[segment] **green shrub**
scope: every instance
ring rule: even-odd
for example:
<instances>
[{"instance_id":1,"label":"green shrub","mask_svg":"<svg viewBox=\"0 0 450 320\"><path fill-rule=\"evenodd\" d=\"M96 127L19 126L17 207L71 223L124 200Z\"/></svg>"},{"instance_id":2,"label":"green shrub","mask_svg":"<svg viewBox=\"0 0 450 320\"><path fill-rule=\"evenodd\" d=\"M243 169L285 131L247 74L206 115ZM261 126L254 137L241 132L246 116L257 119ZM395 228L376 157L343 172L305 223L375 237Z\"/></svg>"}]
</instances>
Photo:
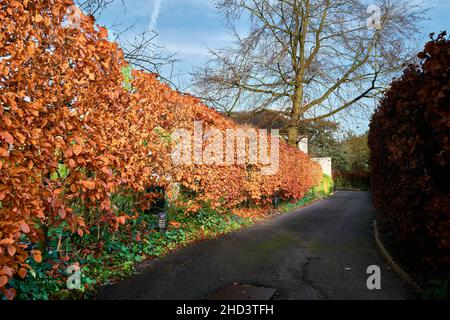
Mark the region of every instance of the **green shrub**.
<instances>
[{"instance_id":1,"label":"green shrub","mask_svg":"<svg viewBox=\"0 0 450 320\"><path fill-rule=\"evenodd\" d=\"M281 212L289 212L299 208L306 205L311 202L315 200L324 198L330 195L334 190L334 183L331 177L325 174L324 175L319 186L313 188L308 192L299 200L291 202L286 202L281 204L280 207Z\"/></svg>"},{"instance_id":2,"label":"green shrub","mask_svg":"<svg viewBox=\"0 0 450 320\"><path fill-rule=\"evenodd\" d=\"M313 188L313 192L316 194L328 195L332 193L334 190L334 184L333 179L329 176L328 175L324 174L320 184L318 187Z\"/></svg>"},{"instance_id":3,"label":"green shrub","mask_svg":"<svg viewBox=\"0 0 450 320\"><path fill-rule=\"evenodd\" d=\"M368 191L370 184L370 173L365 171L353 171L349 172L335 171L334 174L334 180L336 185L336 189L343 190L351 190Z\"/></svg>"}]
</instances>

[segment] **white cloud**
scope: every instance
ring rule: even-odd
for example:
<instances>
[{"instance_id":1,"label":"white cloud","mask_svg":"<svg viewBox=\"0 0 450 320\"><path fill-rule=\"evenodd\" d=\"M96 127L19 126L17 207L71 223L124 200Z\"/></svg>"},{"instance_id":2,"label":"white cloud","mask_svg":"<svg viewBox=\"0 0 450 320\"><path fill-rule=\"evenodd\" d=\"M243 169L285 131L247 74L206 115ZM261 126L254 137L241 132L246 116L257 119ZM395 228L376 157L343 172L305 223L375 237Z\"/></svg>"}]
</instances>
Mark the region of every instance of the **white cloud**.
<instances>
[{"instance_id":1,"label":"white cloud","mask_svg":"<svg viewBox=\"0 0 450 320\"><path fill-rule=\"evenodd\" d=\"M170 52L175 53L179 53L180 57L189 60L194 57L196 60L209 57L210 56L209 49L223 48L229 45L233 39L232 35L226 31L218 32L208 32L195 30L191 30L188 35L183 34L176 30L164 30L161 35L160 44Z\"/></svg>"},{"instance_id":2,"label":"white cloud","mask_svg":"<svg viewBox=\"0 0 450 320\"><path fill-rule=\"evenodd\" d=\"M162 0L156 0L153 7L152 13L150 19L150 23L149 28L152 32L153 31L156 29L158 20L160 14L161 8Z\"/></svg>"}]
</instances>

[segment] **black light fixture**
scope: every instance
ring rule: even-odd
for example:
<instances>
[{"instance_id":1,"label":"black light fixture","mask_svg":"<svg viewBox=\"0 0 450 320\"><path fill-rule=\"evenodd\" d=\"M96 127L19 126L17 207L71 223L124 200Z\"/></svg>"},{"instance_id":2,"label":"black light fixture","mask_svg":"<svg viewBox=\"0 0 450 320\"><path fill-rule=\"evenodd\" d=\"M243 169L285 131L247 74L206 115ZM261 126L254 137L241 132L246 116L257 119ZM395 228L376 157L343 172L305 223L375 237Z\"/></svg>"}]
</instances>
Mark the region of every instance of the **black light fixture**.
<instances>
[{"instance_id":1,"label":"black light fixture","mask_svg":"<svg viewBox=\"0 0 450 320\"><path fill-rule=\"evenodd\" d=\"M167 216L166 212L163 211L158 213L158 228L160 233L165 233L167 230L168 224L167 220Z\"/></svg>"},{"instance_id":2,"label":"black light fixture","mask_svg":"<svg viewBox=\"0 0 450 320\"><path fill-rule=\"evenodd\" d=\"M278 197L274 197L272 202L273 206L274 209L278 209L279 203L280 203L280 199Z\"/></svg>"},{"instance_id":3,"label":"black light fixture","mask_svg":"<svg viewBox=\"0 0 450 320\"><path fill-rule=\"evenodd\" d=\"M273 196L272 200L272 204L274 209L278 209L279 205L281 201L280 200L279 194L277 191L276 194Z\"/></svg>"}]
</instances>

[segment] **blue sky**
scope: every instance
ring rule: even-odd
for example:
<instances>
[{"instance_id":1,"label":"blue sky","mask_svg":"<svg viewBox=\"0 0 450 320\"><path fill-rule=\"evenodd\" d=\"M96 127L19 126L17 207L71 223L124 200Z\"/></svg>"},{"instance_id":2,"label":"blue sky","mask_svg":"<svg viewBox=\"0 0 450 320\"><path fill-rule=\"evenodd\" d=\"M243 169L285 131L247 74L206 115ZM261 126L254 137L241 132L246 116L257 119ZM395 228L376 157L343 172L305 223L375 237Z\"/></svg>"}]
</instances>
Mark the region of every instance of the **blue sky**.
<instances>
[{"instance_id":1,"label":"blue sky","mask_svg":"<svg viewBox=\"0 0 450 320\"><path fill-rule=\"evenodd\" d=\"M173 81L181 85L182 89L186 89L189 82L189 74L194 66L205 63L209 58L208 48L219 48L230 44L232 38L224 26L221 15L217 11L211 0L125 0L126 9L117 1L100 16L99 24L110 26L119 22L125 26L137 22L132 32L127 33L131 37L133 32L141 32L153 28L158 34L157 43L165 48L170 53L177 53L177 57L180 61L175 66L175 74L179 76Z\"/></svg>"},{"instance_id":2,"label":"blue sky","mask_svg":"<svg viewBox=\"0 0 450 320\"><path fill-rule=\"evenodd\" d=\"M217 12L212 0L125 0L125 9L119 0L116 0L111 7L103 12L98 23L107 27L119 23L119 29L135 23L134 29L124 36L132 36L132 32L141 32L153 28L158 34L157 43L166 48L169 53L177 53L177 58L181 60L175 64L173 81L182 91L189 91L190 78L189 74L195 66L203 64L209 59L208 48L222 48L231 44L232 37L224 26L221 14ZM429 33L444 30L450 31L450 0L424 0L425 5L432 8L428 13L429 20L421 22L423 26L422 40L420 46L427 41ZM368 120L361 123L362 128L367 128ZM417 3L421 0L413 0Z\"/></svg>"}]
</instances>

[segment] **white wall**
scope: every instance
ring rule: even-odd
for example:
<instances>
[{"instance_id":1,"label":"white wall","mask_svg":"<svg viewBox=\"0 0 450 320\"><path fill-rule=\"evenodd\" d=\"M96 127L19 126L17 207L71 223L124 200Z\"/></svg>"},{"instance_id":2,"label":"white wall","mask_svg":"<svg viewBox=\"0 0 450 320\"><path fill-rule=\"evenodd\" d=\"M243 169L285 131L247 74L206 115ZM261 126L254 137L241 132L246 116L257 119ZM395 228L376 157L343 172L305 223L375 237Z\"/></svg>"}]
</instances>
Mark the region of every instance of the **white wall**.
<instances>
[{"instance_id":1,"label":"white wall","mask_svg":"<svg viewBox=\"0 0 450 320\"><path fill-rule=\"evenodd\" d=\"M308 146L308 137L302 137L299 142L298 145L299 149L303 152L307 154L309 153Z\"/></svg>"},{"instance_id":2,"label":"white wall","mask_svg":"<svg viewBox=\"0 0 450 320\"><path fill-rule=\"evenodd\" d=\"M332 158L330 157L326 157L328 158L312 158L313 161L315 161L320 164L323 173L328 175L328 176L332 177Z\"/></svg>"}]
</instances>

